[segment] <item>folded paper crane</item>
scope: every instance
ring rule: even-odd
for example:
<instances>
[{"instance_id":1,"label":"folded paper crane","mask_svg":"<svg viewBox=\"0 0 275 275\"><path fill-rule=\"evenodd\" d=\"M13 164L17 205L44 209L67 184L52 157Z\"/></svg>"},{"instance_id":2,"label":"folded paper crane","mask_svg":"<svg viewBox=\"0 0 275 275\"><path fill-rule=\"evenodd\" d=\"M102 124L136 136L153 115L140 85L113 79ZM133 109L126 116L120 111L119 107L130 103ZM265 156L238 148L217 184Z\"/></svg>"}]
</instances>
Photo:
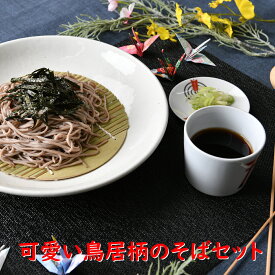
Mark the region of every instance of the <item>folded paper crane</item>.
<instances>
[{"instance_id":1,"label":"folded paper crane","mask_svg":"<svg viewBox=\"0 0 275 275\"><path fill-rule=\"evenodd\" d=\"M169 59L164 55L164 50L162 50L163 59L158 58L158 59L161 66L162 67L155 69L150 70L157 76L171 80L173 80L174 77L179 67L183 60L189 62L191 62L215 66L215 64L203 54L200 52L206 48L206 44L211 40L209 39L207 40L194 49L191 46L188 41L181 37L177 35L178 40L183 48L184 52L178 60L174 66Z\"/></svg>"},{"instance_id":2,"label":"folded paper crane","mask_svg":"<svg viewBox=\"0 0 275 275\"><path fill-rule=\"evenodd\" d=\"M119 48L124 51L130 54L135 54L141 57L142 55L143 57L143 52L145 52L159 36L160 35L156 35L151 37L144 42L144 43L140 41L140 40L137 33L135 32L133 28L132 27L133 37L130 36L130 39L133 44L120 47Z\"/></svg>"},{"instance_id":3,"label":"folded paper crane","mask_svg":"<svg viewBox=\"0 0 275 275\"><path fill-rule=\"evenodd\" d=\"M46 262L42 257L46 255L37 255L36 257L39 262L50 272L60 275L63 275L68 274L73 270L81 263L84 261L85 257L86 256L82 254L78 254L71 258L67 258L65 254L63 248L62 250L61 246L59 251L60 255L57 255L54 257L60 261L47 260ZM51 238L56 241L54 237Z\"/></svg>"},{"instance_id":4,"label":"folded paper crane","mask_svg":"<svg viewBox=\"0 0 275 275\"><path fill-rule=\"evenodd\" d=\"M10 249L10 247L6 248L5 249L5 245L2 245L0 248L0 272L5 261L7 256Z\"/></svg>"},{"instance_id":5,"label":"folded paper crane","mask_svg":"<svg viewBox=\"0 0 275 275\"><path fill-rule=\"evenodd\" d=\"M164 49L161 50L161 51L163 58L164 59L158 58L158 60L159 62L162 67L161 67L157 69L152 69L151 71L157 76L161 76L159 77L170 79L168 80L173 80L175 73L176 75L177 70L185 56L185 53L181 56L174 66L168 57L166 57L164 53Z\"/></svg>"},{"instance_id":6,"label":"folded paper crane","mask_svg":"<svg viewBox=\"0 0 275 275\"><path fill-rule=\"evenodd\" d=\"M210 38L202 43L194 49L192 47L187 40L177 35L177 37L180 43L184 50L186 55L184 59L189 62L199 63L207 65L215 66L215 64L208 58L203 54L200 52L203 50L208 46L206 44L211 40Z\"/></svg>"}]
</instances>

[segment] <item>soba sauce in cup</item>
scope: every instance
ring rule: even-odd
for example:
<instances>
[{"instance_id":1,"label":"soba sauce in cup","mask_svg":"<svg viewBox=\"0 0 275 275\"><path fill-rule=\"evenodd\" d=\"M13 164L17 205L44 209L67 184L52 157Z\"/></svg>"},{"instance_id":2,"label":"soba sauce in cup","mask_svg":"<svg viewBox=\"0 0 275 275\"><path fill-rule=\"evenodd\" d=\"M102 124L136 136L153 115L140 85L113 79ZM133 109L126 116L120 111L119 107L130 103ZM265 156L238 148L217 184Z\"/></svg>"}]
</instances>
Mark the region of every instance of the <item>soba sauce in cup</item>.
<instances>
[{"instance_id":1,"label":"soba sauce in cup","mask_svg":"<svg viewBox=\"0 0 275 275\"><path fill-rule=\"evenodd\" d=\"M191 115L186 121L184 129L184 147L185 169L186 176L190 183L198 190L204 193L215 196L225 196L234 194L243 188L264 146L266 138L265 130L259 121L252 115L237 108L225 106L210 106L198 110Z\"/></svg>"}]
</instances>

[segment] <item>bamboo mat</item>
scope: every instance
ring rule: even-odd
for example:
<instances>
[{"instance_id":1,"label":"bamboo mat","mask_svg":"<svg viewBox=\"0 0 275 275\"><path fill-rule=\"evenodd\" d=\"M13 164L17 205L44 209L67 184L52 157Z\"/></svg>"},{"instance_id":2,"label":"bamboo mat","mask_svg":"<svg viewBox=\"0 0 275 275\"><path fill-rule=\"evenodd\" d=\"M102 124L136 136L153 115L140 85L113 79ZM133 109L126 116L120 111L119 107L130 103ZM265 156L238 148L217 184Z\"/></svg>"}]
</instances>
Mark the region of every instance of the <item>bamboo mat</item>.
<instances>
[{"instance_id":1,"label":"bamboo mat","mask_svg":"<svg viewBox=\"0 0 275 275\"><path fill-rule=\"evenodd\" d=\"M106 143L100 146L100 151L97 155L86 157L82 157L83 164L75 165L71 167L67 167L54 171L50 172L46 169L28 167L23 165L16 165L12 168L8 163L0 162L0 171L11 175L21 177L26 179L45 180L57 180L66 179L82 175L96 169L108 161L119 151L125 140L129 126L127 115L123 106L113 93L100 84L90 79L80 75L74 74L69 74L78 80L85 82L91 81L95 83L96 86L100 88L98 93L102 96L105 95L107 102L107 106L111 119L106 123L96 124L94 130L99 136L91 138L91 143L97 145L105 141ZM68 73L56 72L55 75L62 76ZM87 153L92 152L89 149Z\"/></svg>"}]
</instances>

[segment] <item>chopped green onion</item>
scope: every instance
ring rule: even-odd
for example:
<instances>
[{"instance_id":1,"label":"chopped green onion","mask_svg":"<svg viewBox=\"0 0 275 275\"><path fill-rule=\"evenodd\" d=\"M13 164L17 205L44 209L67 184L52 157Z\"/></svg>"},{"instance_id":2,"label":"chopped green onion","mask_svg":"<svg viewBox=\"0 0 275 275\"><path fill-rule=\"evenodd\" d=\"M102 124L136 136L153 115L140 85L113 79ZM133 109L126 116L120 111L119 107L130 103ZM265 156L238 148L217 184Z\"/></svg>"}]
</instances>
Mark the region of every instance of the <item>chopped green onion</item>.
<instances>
[{"instance_id":1,"label":"chopped green onion","mask_svg":"<svg viewBox=\"0 0 275 275\"><path fill-rule=\"evenodd\" d=\"M219 91L212 87L200 87L197 93L190 98L189 100L190 104L191 102L192 108L196 110L201 108L204 107L212 105L223 105L228 106L233 104L234 102L234 97L221 91Z\"/></svg>"}]
</instances>

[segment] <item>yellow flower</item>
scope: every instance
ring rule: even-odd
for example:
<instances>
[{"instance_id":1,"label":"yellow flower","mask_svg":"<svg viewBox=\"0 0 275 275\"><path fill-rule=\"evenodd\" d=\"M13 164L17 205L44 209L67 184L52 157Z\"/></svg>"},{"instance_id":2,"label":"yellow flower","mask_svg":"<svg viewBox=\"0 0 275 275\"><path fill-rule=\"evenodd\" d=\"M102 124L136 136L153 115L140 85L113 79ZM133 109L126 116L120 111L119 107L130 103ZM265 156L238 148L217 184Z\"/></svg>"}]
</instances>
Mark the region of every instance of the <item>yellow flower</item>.
<instances>
[{"instance_id":1,"label":"yellow flower","mask_svg":"<svg viewBox=\"0 0 275 275\"><path fill-rule=\"evenodd\" d=\"M247 0L235 0L235 2L238 8L242 15L242 17L246 19L247 20L251 19L255 17L254 8L254 6L251 1Z\"/></svg>"},{"instance_id":2,"label":"yellow flower","mask_svg":"<svg viewBox=\"0 0 275 275\"><path fill-rule=\"evenodd\" d=\"M162 27L158 27L156 30L161 40L165 40L169 39L174 42L176 42L175 38L174 40L175 34L170 34L169 30L165 29L167 28Z\"/></svg>"},{"instance_id":3,"label":"yellow flower","mask_svg":"<svg viewBox=\"0 0 275 275\"><path fill-rule=\"evenodd\" d=\"M224 31L228 34L229 37L232 37L233 32L232 25L228 25L225 29Z\"/></svg>"},{"instance_id":4,"label":"yellow flower","mask_svg":"<svg viewBox=\"0 0 275 275\"><path fill-rule=\"evenodd\" d=\"M201 9L202 8L196 7L195 9L197 12L196 16L198 21L204 23L210 30L212 27L211 20L211 16L207 13L203 13Z\"/></svg>"},{"instance_id":5,"label":"yellow flower","mask_svg":"<svg viewBox=\"0 0 275 275\"><path fill-rule=\"evenodd\" d=\"M147 26L147 31L148 29L147 34L149 36L151 36L156 35L156 30L158 26L158 25L151 20L150 19L151 25L149 26Z\"/></svg>"},{"instance_id":6,"label":"yellow flower","mask_svg":"<svg viewBox=\"0 0 275 275\"><path fill-rule=\"evenodd\" d=\"M247 21L242 15L239 19L240 22L244 22Z\"/></svg>"},{"instance_id":7,"label":"yellow flower","mask_svg":"<svg viewBox=\"0 0 275 275\"><path fill-rule=\"evenodd\" d=\"M165 27L161 27L157 25L157 24L152 21L150 26L147 26L147 35L150 36L158 34L161 40L165 40L169 39L173 42L175 42L178 40L174 39L175 35L176 34L171 34Z\"/></svg>"},{"instance_id":8,"label":"yellow flower","mask_svg":"<svg viewBox=\"0 0 275 275\"><path fill-rule=\"evenodd\" d=\"M181 28L182 24L182 10L179 5L180 4L176 3L176 9L175 13L176 11L176 16L178 23Z\"/></svg>"},{"instance_id":9,"label":"yellow flower","mask_svg":"<svg viewBox=\"0 0 275 275\"><path fill-rule=\"evenodd\" d=\"M166 40L169 39L169 31L163 27L159 27L157 28L157 32L160 36L161 41L162 40Z\"/></svg>"},{"instance_id":10,"label":"yellow flower","mask_svg":"<svg viewBox=\"0 0 275 275\"><path fill-rule=\"evenodd\" d=\"M230 19L224 18L219 18L218 16L214 15L213 16L212 14L211 19L214 22L218 22L226 25L226 28L223 30L229 35L227 36L232 37L233 32L232 27L232 21L228 20Z\"/></svg>"},{"instance_id":11,"label":"yellow flower","mask_svg":"<svg viewBox=\"0 0 275 275\"><path fill-rule=\"evenodd\" d=\"M177 41L174 37L177 35L175 34L169 34L169 40L173 42L177 42Z\"/></svg>"},{"instance_id":12,"label":"yellow flower","mask_svg":"<svg viewBox=\"0 0 275 275\"><path fill-rule=\"evenodd\" d=\"M209 2L209 5L211 8L216 8L225 1L227 2L231 2L233 0L216 0L214 2L213 0L210 4Z\"/></svg>"}]
</instances>

